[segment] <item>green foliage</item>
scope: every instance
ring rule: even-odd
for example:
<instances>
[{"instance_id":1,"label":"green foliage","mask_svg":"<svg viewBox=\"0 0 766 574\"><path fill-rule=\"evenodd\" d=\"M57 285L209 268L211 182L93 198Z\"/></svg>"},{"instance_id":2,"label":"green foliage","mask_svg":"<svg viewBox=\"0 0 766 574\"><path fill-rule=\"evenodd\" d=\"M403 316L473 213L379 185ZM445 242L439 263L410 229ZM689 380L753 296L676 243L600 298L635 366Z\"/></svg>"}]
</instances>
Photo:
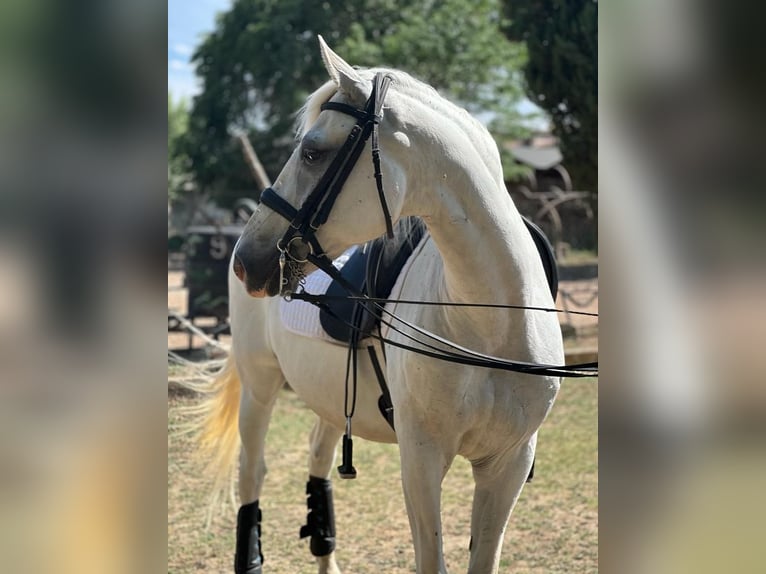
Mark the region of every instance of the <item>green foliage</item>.
<instances>
[{"instance_id":1,"label":"green foliage","mask_svg":"<svg viewBox=\"0 0 766 574\"><path fill-rule=\"evenodd\" d=\"M529 58L524 69L528 97L551 116L556 134L560 139L565 166L572 176L574 185L578 189L597 191L597 2L593 0L504 0L504 13L511 20L503 27L509 39L526 43Z\"/></svg>"},{"instance_id":2,"label":"green foliage","mask_svg":"<svg viewBox=\"0 0 766 574\"><path fill-rule=\"evenodd\" d=\"M507 41L500 32L501 16L498 2L494 0L446 0L441 2L413 2L400 8L398 15L399 19L390 30L378 35L367 33L361 23L354 23L339 49L349 61L365 66L387 66L405 70L432 86L473 113L492 117L489 127L501 150L507 179L513 179L523 170L503 147L501 142L529 135L516 106L522 96L523 77L520 71L526 60L525 45Z\"/></svg>"},{"instance_id":3,"label":"green foliage","mask_svg":"<svg viewBox=\"0 0 766 574\"><path fill-rule=\"evenodd\" d=\"M182 192L184 184L189 180L190 160L185 151L184 138L188 128L188 104L183 98L174 103L172 94L168 92L168 195L171 200L175 199Z\"/></svg>"},{"instance_id":4,"label":"green foliage","mask_svg":"<svg viewBox=\"0 0 766 574\"><path fill-rule=\"evenodd\" d=\"M186 145L197 183L213 191L221 203L228 203L243 193L253 194L253 183L236 142L230 137L239 130L247 133L270 178L275 178L294 146L293 135L294 114L307 96L327 79L318 49L317 34L322 34L337 52L354 65L396 67L410 72L470 109L496 119L497 139L524 136L516 106L522 95L520 71L526 56L523 46L509 41L500 31L500 0L414 0L406 5L392 0L332 0L309 3L297 0L235 0L230 10L220 15L215 30L205 39L192 58L203 84L203 92L194 99ZM224 198L223 189L235 192Z\"/></svg>"}]
</instances>

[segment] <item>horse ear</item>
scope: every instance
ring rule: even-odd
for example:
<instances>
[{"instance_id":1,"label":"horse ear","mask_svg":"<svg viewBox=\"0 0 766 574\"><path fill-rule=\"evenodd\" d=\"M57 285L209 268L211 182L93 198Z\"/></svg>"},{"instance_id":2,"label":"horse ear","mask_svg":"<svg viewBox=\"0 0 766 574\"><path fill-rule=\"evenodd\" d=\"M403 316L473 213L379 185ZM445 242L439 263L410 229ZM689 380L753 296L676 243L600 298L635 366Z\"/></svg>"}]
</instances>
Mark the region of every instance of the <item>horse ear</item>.
<instances>
[{"instance_id":1,"label":"horse ear","mask_svg":"<svg viewBox=\"0 0 766 574\"><path fill-rule=\"evenodd\" d=\"M326 69L331 78L339 87L343 91L352 96L363 92L363 80L351 65L350 65L332 50L326 43L320 34L318 37L322 59Z\"/></svg>"}]
</instances>

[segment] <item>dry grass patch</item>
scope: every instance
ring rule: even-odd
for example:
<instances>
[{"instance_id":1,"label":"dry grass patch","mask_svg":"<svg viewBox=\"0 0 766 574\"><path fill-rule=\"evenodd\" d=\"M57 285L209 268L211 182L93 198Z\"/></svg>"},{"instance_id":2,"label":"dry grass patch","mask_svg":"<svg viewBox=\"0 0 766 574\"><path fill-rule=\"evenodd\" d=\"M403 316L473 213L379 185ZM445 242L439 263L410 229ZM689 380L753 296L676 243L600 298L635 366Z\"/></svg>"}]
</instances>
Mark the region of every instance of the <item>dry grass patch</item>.
<instances>
[{"instance_id":1,"label":"dry grass patch","mask_svg":"<svg viewBox=\"0 0 766 574\"><path fill-rule=\"evenodd\" d=\"M501 572L532 573L597 572L597 385L593 380L566 380L552 414L540 433L535 480L525 489L511 519L504 545ZM360 475L353 481L334 479L339 565L346 574L386 573L399 574L414 572L414 556L400 482L398 448L355 439L355 465ZM264 514L263 541L268 574L316 573L306 540L297 539L306 514L304 489L307 476L308 435L314 416L291 391L283 391L274 413L267 441L267 461L269 472L260 502ZM214 520L209 531L205 527L207 489L201 464L192 457L194 446L189 438L168 433L168 574L207 573L228 573L232 571L235 521L235 508ZM443 494L444 547L449 571L461 573L467 569L472 481L469 463L458 457L444 482ZM169 429L181 423L178 407L196 402L195 396L171 395L168 407Z\"/></svg>"}]
</instances>

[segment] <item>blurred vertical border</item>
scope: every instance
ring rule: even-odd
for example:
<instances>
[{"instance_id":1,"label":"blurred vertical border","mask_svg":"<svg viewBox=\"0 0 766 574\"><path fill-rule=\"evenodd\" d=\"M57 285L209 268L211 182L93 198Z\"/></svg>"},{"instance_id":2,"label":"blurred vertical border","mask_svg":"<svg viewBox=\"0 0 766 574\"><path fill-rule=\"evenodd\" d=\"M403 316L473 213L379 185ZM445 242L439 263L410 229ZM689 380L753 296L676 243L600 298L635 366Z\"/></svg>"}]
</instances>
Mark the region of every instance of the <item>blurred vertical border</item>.
<instances>
[{"instance_id":1,"label":"blurred vertical border","mask_svg":"<svg viewBox=\"0 0 766 574\"><path fill-rule=\"evenodd\" d=\"M166 551L165 504L166 363L163 339L162 291L166 241L166 6L146 0L105 0L91 1L9 0L0 4L0 430L0 572L120 573L164 571Z\"/></svg>"},{"instance_id":2,"label":"blurred vertical border","mask_svg":"<svg viewBox=\"0 0 766 574\"><path fill-rule=\"evenodd\" d=\"M766 335L766 258L764 254L764 193L766 165L764 150L764 51L758 48L763 10L745 2L721 3L682 0L674 2L640 1L603 4L599 22L599 167L602 366L600 380L600 562L604 572L636 573L693 572L763 572L766 568L766 549L761 541L766 515L764 427L766 420L766 376L762 359Z\"/></svg>"},{"instance_id":3,"label":"blurred vertical border","mask_svg":"<svg viewBox=\"0 0 766 574\"><path fill-rule=\"evenodd\" d=\"M8 0L0 5L0 534L0 568L3 572L116 573L162 571L166 550L164 507L166 408L162 292L166 242L166 7L147 0L92 1ZM766 566L763 526L766 515L766 460L763 447L766 395L762 357L766 335L764 215L764 62L760 43L763 14L757 4L654 0L606 4L599 17L601 307L600 450L601 566L604 572L762 572Z\"/></svg>"}]
</instances>

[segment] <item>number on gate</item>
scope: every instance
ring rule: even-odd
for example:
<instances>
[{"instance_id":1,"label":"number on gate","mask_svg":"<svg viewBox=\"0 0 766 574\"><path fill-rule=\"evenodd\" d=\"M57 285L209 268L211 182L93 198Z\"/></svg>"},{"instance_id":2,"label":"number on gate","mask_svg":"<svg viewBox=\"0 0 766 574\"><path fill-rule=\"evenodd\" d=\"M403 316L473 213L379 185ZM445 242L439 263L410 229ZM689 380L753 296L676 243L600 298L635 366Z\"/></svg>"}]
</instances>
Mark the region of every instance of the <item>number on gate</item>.
<instances>
[{"instance_id":1,"label":"number on gate","mask_svg":"<svg viewBox=\"0 0 766 574\"><path fill-rule=\"evenodd\" d=\"M210 238L210 246L209 253L211 257L216 260L221 260L226 258L228 254L228 243L226 239L223 235L217 235Z\"/></svg>"}]
</instances>

